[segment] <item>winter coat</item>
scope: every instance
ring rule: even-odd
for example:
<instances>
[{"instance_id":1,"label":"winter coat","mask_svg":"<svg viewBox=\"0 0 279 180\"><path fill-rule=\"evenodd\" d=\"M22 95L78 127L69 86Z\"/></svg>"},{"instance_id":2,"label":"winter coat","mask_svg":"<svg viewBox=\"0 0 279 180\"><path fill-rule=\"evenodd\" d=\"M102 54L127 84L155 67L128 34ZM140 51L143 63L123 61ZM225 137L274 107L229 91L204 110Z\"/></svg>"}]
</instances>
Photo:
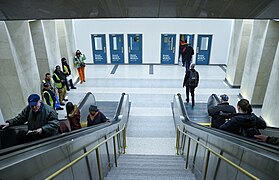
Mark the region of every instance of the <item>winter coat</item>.
<instances>
[{"instance_id":1,"label":"winter coat","mask_svg":"<svg viewBox=\"0 0 279 180\"><path fill-rule=\"evenodd\" d=\"M79 56L75 56L74 59L74 64L76 68L80 68L82 64L85 64L84 60L85 62L86 58L84 54L80 54Z\"/></svg>"},{"instance_id":2,"label":"winter coat","mask_svg":"<svg viewBox=\"0 0 279 180\"><path fill-rule=\"evenodd\" d=\"M197 74L197 81L195 86L192 87L196 88L198 86L199 82L199 73L194 69L190 69L186 71L183 83L183 87L186 86L187 87L188 86L189 88L189 82L190 74L191 72L189 71L196 72Z\"/></svg>"},{"instance_id":3,"label":"winter coat","mask_svg":"<svg viewBox=\"0 0 279 180\"><path fill-rule=\"evenodd\" d=\"M9 123L9 126L21 125L25 123L26 122L28 122L28 130L35 130L39 128L42 128L42 133L39 137L47 137L58 134L59 122L58 117L56 113L53 108L48 105L46 105L42 102L41 101L41 106L39 110L36 112L32 111L31 107L29 105L24 108L20 114L14 118L6 121Z\"/></svg>"},{"instance_id":4,"label":"winter coat","mask_svg":"<svg viewBox=\"0 0 279 180\"><path fill-rule=\"evenodd\" d=\"M264 129L266 128L266 124L265 121L264 121L258 117L253 113L249 114L238 113L234 115L233 116L228 122L227 122L219 127L220 129L240 135L247 137L254 137L254 135L256 135L260 134L259 130L257 129Z\"/></svg>"},{"instance_id":5,"label":"winter coat","mask_svg":"<svg viewBox=\"0 0 279 180\"><path fill-rule=\"evenodd\" d=\"M87 117L87 127L95 125L106 122L108 120L104 114L102 112L98 111L97 111L94 116L93 120L92 121L89 114Z\"/></svg>"},{"instance_id":6,"label":"winter coat","mask_svg":"<svg viewBox=\"0 0 279 180\"><path fill-rule=\"evenodd\" d=\"M219 104L208 109L208 112L209 116L212 116L211 125L211 127L218 128L223 124L224 124L226 119L228 119L232 117L232 115L236 113L235 107L226 102L223 103Z\"/></svg>"},{"instance_id":7,"label":"winter coat","mask_svg":"<svg viewBox=\"0 0 279 180\"><path fill-rule=\"evenodd\" d=\"M80 122L80 111L76 105L74 105L74 109L73 112L68 115L68 119L70 124L71 130L72 131L79 129L81 129L82 128Z\"/></svg>"}]
</instances>

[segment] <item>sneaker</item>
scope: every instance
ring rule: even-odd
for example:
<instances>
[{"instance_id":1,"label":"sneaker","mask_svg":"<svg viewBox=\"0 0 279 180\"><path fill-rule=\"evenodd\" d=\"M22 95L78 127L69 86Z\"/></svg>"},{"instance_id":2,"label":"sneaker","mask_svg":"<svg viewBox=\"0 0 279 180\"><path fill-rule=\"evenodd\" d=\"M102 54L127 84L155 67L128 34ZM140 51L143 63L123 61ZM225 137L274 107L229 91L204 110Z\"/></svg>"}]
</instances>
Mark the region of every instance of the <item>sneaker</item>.
<instances>
[{"instance_id":1,"label":"sneaker","mask_svg":"<svg viewBox=\"0 0 279 180\"><path fill-rule=\"evenodd\" d=\"M66 105L62 102L62 103L59 104L62 106Z\"/></svg>"},{"instance_id":2,"label":"sneaker","mask_svg":"<svg viewBox=\"0 0 279 180\"><path fill-rule=\"evenodd\" d=\"M61 107L57 107L56 110L62 110L65 109Z\"/></svg>"},{"instance_id":3,"label":"sneaker","mask_svg":"<svg viewBox=\"0 0 279 180\"><path fill-rule=\"evenodd\" d=\"M83 82L86 82L84 79Z\"/></svg>"},{"instance_id":4,"label":"sneaker","mask_svg":"<svg viewBox=\"0 0 279 180\"><path fill-rule=\"evenodd\" d=\"M71 89L76 89L76 87L71 87Z\"/></svg>"},{"instance_id":5,"label":"sneaker","mask_svg":"<svg viewBox=\"0 0 279 180\"><path fill-rule=\"evenodd\" d=\"M68 101L68 99L63 99L64 101Z\"/></svg>"},{"instance_id":6,"label":"sneaker","mask_svg":"<svg viewBox=\"0 0 279 180\"><path fill-rule=\"evenodd\" d=\"M84 82L82 81L79 83L82 84Z\"/></svg>"},{"instance_id":7,"label":"sneaker","mask_svg":"<svg viewBox=\"0 0 279 180\"><path fill-rule=\"evenodd\" d=\"M189 101L190 100L186 99L186 102L189 103Z\"/></svg>"}]
</instances>

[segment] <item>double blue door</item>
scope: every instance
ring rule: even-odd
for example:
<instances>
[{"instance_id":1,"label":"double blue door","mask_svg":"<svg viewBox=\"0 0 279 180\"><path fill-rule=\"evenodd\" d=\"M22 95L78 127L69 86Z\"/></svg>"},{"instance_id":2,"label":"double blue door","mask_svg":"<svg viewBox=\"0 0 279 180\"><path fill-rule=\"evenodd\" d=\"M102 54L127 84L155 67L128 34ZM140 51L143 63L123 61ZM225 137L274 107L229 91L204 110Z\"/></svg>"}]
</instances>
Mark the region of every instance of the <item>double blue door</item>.
<instances>
[{"instance_id":1,"label":"double blue door","mask_svg":"<svg viewBox=\"0 0 279 180\"><path fill-rule=\"evenodd\" d=\"M94 64L107 64L107 60L106 43L105 34L92 34L91 36L92 48L93 54L93 58Z\"/></svg>"},{"instance_id":2,"label":"double blue door","mask_svg":"<svg viewBox=\"0 0 279 180\"><path fill-rule=\"evenodd\" d=\"M174 34L162 34L161 37L161 64L174 64L175 52L176 35Z\"/></svg>"},{"instance_id":3,"label":"double blue door","mask_svg":"<svg viewBox=\"0 0 279 180\"><path fill-rule=\"evenodd\" d=\"M128 34L128 50L129 64L142 64L142 34Z\"/></svg>"},{"instance_id":4,"label":"double blue door","mask_svg":"<svg viewBox=\"0 0 279 180\"><path fill-rule=\"evenodd\" d=\"M113 64L124 64L124 38L123 34L110 34L109 36L110 42L110 46L111 62Z\"/></svg>"},{"instance_id":5,"label":"double blue door","mask_svg":"<svg viewBox=\"0 0 279 180\"><path fill-rule=\"evenodd\" d=\"M210 60L211 45L212 39L212 35L198 35L198 38L196 52L196 64L199 65L208 65Z\"/></svg>"}]
</instances>

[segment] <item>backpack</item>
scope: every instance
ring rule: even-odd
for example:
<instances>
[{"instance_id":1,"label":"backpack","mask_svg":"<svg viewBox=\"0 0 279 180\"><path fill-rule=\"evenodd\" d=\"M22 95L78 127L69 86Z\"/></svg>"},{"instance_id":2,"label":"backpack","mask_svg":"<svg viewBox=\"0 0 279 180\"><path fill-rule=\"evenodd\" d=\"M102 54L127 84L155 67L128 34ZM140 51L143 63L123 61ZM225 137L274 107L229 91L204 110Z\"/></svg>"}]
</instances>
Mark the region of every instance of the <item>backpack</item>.
<instances>
[{"instance_id":1,"label":"backpack","mask_svg":"<svg viewBox=\"0 0 279 180\"><path fill-rule=\"evenodd\" d=\"M251 128L241 128L239 132L239 134L245 137L252 138L255 136L253 135L259 135L261 134L258 129L254 127L249 127Z\"/></svg>"},{"instance_id":2,"label":"backpack","mask_svg":"<svg viewBox=\"0 0 279 180\"><path fill-rule=\"evenodd\" d=\"M198 82L198 76L196 71L194 71L190 70L190 73L188 81L189 86L191 86L196 87Z\"/></svg>"}]
</instances>

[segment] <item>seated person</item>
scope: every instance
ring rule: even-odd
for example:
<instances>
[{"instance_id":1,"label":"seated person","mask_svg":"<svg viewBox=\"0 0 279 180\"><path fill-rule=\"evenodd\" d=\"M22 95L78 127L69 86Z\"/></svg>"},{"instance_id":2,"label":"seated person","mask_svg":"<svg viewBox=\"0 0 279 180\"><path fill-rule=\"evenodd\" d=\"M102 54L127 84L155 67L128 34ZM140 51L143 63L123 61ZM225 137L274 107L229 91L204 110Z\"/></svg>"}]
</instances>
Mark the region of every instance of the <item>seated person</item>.
<instances>
[{"instance_id":1,"label":"seated person","mask_svg":"<svg viewBox=\"0 0 279 180\"><path fill-rule=\"evenodd\" d=\"M264 135L254 135L254 136L258 142L259 141L266 142L266 143L279 146L279 138L277 137L272 137Z\"/></svg>"},{"instance_id":2,"label":"seated person","mask_svg":"<svg viewBox=\"0 0 279 180\"><path fill-rule=\"evenodd\" d=\"M228 99L229 101L229 97L225 94L224 94L220 96L221 103L208 109L208 113L212 118L211 123L211 127L218 128L223 124L225 123L227 119L230 119L232 115L236 113L234 106L230 105L229 104Z\"/></svg>"},{"instance_id":3,"label":"seated person","mask_svg":"<svg viewBox=\"0 0 279 180\"><path fill-rule=\"evenodd\" d=\"M103 113L98 110L97 106L93 105L92 104L89 108L89 113L90 113L87 118L87 127L95 125L106 122L110 122L109 121Z\"/></svg>"},{"instance_id":4,"label":"seated person","mask_svg":"<svg viewBox=\"0 0 279 180\"><path fill-rule=\"evenodd\" d=\"M252 107L248 100L246 99L242 99L237 103L237 108L239 112L233 115L230 121L228 121L224 124L219 127L221 129L229 132L251 138L255 135L259 135L260 133L258 129L264 129L266 128L266 124L263 120L258 117L253 113L252 112Z\"/></svg>"},{"instance_id":5,"label":"seated person","mask_svg":"<svg viewBox=\"0 0 279 180\"><path fill-rule=\"evenodd\" d=\"M80 111L78 107L76 106L78 105L74 105L70 102L69 101L66 105L67 118L70 124L71 131L73 131L81 128L80 119Z\"/></svg>"},{"instance_id":6,"label":"seated person","mask_svg":"<svg viewBox=\"0 0 279 180\"><path fill-rule=\"evenodd\" d=\"M28 98L28 101L29 105L25 107L19 115L12 119L5 121L7 122L3 124L2 130L10 126L22 125L27 122L28 122L28 131L26 135L25 141L30 141L39 139L51 136L58 134L59 123L57 115L54 109L48 105L44 104L40 99L39 95L35 94L31 94Z\"/></svg>"}]
</instances>

